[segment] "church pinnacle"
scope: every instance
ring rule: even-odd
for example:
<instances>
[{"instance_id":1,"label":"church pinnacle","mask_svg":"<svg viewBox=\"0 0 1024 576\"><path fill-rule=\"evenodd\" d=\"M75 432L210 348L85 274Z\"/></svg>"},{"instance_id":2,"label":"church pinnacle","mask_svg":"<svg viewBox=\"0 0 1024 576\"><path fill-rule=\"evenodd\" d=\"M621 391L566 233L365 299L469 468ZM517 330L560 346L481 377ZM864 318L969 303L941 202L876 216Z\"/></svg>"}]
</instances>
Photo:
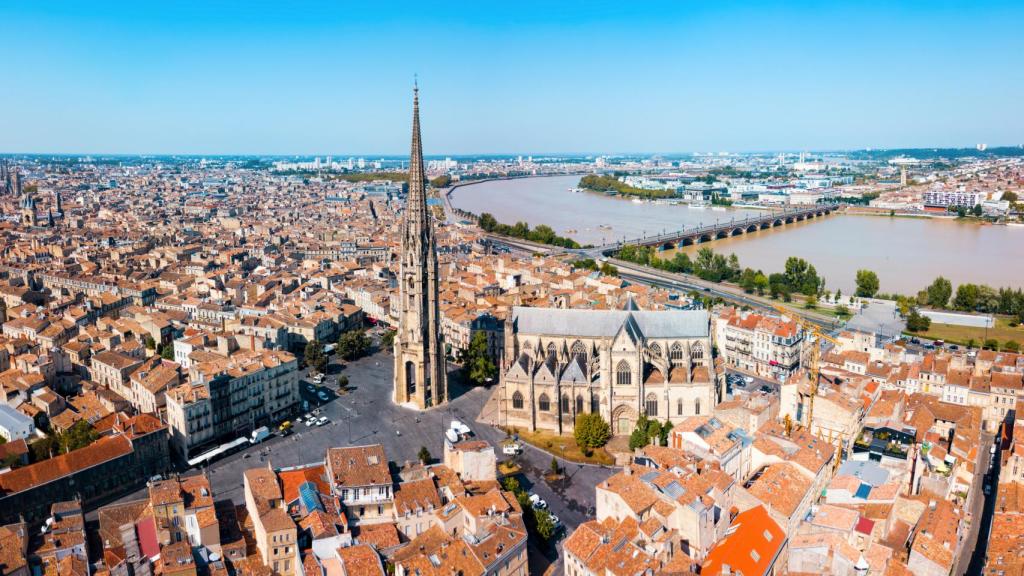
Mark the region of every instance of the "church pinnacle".
<instances>
[{"instance_id":1,"label":"church pinnacle","mask_svg":"<svg viewBox=\"0 0 1024 576\"><path fill-rule=\"evenodd\" d=\"M446 362L440 331L440 318L438 302L438 284L439 278L436 245L426 199L426 177L423 160L419 113L418 86L414 86L413 119L408 188L404 217L401 227L401 252L399 256L399 324L394 343L395 364L394 371L394 398L396 403L423 409L442 404L447 401Z\"/></svg>"}]
</instances>

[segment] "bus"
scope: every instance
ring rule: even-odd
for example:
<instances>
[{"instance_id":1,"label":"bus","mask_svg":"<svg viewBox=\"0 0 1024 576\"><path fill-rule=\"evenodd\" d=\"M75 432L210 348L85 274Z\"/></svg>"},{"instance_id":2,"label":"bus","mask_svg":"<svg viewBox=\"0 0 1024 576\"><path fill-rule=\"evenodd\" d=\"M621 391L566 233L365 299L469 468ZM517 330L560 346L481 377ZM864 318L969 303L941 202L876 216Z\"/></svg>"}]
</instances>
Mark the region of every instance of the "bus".
<instances>
[{"instance_id":1,"label":"bus","mask_svg":"<svg viewBox=\"0 0 1024 576\"><path fill-rule=\"evenodd\" d=\"M233 441L219 446L201 454L187 461L189 467L194 467L204 465L208 465L218 459L235 453L249 445L250 445L250 438L246 437L240 437Z\"/></svg>"}]
</instances>

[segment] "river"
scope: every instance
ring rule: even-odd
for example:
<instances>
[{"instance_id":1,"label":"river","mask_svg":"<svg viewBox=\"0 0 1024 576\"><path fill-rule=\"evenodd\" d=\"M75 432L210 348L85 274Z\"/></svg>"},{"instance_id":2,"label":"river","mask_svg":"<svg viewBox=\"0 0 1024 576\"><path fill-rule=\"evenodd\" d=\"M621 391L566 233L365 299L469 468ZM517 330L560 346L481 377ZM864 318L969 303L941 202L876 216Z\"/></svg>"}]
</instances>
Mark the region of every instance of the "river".
<instances>
[{"instance_id":1,"label":"river","mask_svg":"<svg viewBox=\"0 0 1024 576\"><path fill-rule=\"evenodd\" d=\"M955 220L837 214L822 218L702 244L724 254L736 253L742 265L770 272L781 271L788 256L799 256L811 262L827 281L827 289L852 293L856 269L867 268L877 272L883 292L915 293L941 274L956 284L969 282L1018 287L1024 284L1024 228L980 224ZM456 188L451 197L453 206L476 213L489 212L500 222L511 224L521 220L532 226L544 224L582 243L599 244L627 238L763 213L755 209L696 210L683 205L640 203L596 193L571 193L580 176L557 176L485 182ZM686 247L686 252L695 252L699 247Z\"/></svg>"}]
</instances>

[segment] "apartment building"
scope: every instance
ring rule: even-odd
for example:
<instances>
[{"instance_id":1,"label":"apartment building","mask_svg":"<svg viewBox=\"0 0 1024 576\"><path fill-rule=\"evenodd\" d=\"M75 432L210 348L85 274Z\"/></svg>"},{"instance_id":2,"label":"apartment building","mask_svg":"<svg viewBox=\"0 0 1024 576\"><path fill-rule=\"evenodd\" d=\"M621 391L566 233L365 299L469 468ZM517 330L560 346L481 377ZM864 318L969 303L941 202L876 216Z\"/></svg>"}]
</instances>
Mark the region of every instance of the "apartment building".
<instances>
[{"instance_id":1,"label":"apartment building","mask_svg":"<svg viewBox=\"0 0 1024 576\"><path fill-rule=\"evenodd\" d=\"M394 505L393 482L387 460L382 445L371 445L328 449L326 460L328 476L334 494L342 504L354 524L370 524L389 521L392 517Z\"/></svg>"},{"instance_id":2,"label":"apartment building","mask_svg":"<svg viewBox=\"0 0 1024 576\"><path fill-rule=\"evenodd\" d=\"M805 335L803 329L794 321L783 318L739 311L727 306L714 319L714 327L718 349L729 366L766 378L781 380L787 378L800 368L804 352Z\"/></svg>"},{"instance_id":3,"label":"apartment building","mask_svg":"<svg viewBox=\"0 0 1024 576\"><path fill-rule=\"evenodd\" d=\"M276 574L287 576L304 574L300 557L297 527L285 509L282 489L273 470L269 467L246 470L243 477L246 508L253 524L253 531L262 563Z\"/></svg>"},{"instance_id":4,"label":"apartment building","mask_svg":"<svg viewBox=\"0 0 1024 576\"><path fill-rule=\"evenodd\" d=\"M234 350L229 356L202 350L199 361L193 363L189 371L190 381L169 391L166 395L166 410L172 445L176 451L184 457L193 456L216 441L227 440L246 435L258 426L275 424L291 415L299 404L298 365L296 358L288 352L273 350Z\"/></svg>"}]
</instances>

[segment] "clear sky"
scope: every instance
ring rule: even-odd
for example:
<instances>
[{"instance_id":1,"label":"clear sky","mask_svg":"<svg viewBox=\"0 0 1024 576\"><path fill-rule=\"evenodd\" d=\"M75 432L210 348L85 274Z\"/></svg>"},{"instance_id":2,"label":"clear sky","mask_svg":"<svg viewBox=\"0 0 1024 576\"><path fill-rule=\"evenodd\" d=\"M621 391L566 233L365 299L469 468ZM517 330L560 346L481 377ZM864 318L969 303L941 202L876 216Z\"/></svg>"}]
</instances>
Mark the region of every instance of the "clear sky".
<instances>
[{"instance_id":1,"label":"clear sky","mask_svg":"<svg viewBox=\"0 0 1024 576\"><path fill-rule=\"evenodd\" d=\"M408 151L412 78L419 75L426 154L585 152L685 152L998 145L1024 142L1024 1L741 2L720 0L655 2L539 1L430 3L185 0L157 2L2 0L0 10L0 152L339 154L400 154Z\"/></svg>"}]
</instances>

